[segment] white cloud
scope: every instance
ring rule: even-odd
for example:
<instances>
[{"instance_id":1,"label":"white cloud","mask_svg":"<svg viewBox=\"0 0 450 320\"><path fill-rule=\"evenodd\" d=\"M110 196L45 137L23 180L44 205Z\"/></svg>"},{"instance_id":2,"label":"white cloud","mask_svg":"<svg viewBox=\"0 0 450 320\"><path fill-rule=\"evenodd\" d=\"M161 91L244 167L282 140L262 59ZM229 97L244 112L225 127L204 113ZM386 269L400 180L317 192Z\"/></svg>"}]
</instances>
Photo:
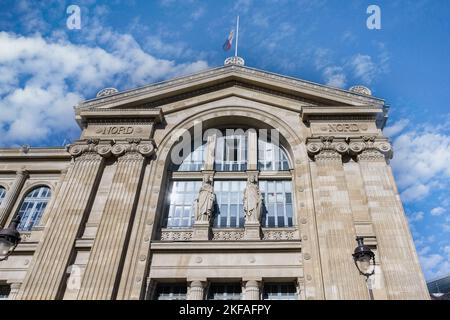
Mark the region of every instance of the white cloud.
<instances>
[{"instance_id":1,"label":"white cloud","mask_svg":"<svg viewBox=\"0 0 450 320\"><path fill-rule=\"evenodd\" d=\"M406 202L416 201L420 200L424 198L428 195L430 191L430 187L426 185L420 184L414 184L414 185L408 188L402 192L401 197L402 195L402 200Z\"/></svg>"},{"instance_id":2,"label":"white cloud","mask_svg":"<svg viewBox=\"0 0 450 320\"><path fill-rule=\"evenodd\" d=\"M353 70L354 77L361 79L365 84L371 84L377 74L377 65L372 61L372 57L368 55L357 54L351 59L350 64Z\"/></svg>"},{"instance_id":3,"label":"white cloud","mask_svg":"<svg viewBox=\"0 0 450 320\"><path fill-rule=\"evenodd\" d=\"M396 137L393 142L394 152L394 157L392 161L392 165L397 176L397 181L400 189L403 190L402 195L402 199L406 202L423 198L429 194L431 190L445 187L450 176L450 166L447 165L450 163L450 136L438 131L425 127L425 128L417 130L403 132Z\"/></svg>"},{"instance_id":4,"label":"white cloud","mask_svg":"<svg viewBox=\"0 0 450 320\"><path fill-rule=\"evenodd\" d=\"M408 216L409 221L411 222L415 222L422 221L424 217L424 212L416 212Z\"/></svg>"},{"instance_id":5,"label":"white cloud","mask_svg":"<svg viewBox=\"0 0 450 320\"><path fill-rule=\"evenodd\" d=\"M389 137L393 137L404 130L409 123L409 120L407 119L401 119L393 124L393 125L385 127L383 131L384 134Z\"/></svg>"},{"instance_id":6,"label":"white cloud","mask_svg":"<svg viewBox=\"0 0 450 320\"><path fill-rule=\"evenodd\" d=\"M440 263L444 261L444 257L438 254L429 254L431 255L426 255L420 256L420 259L422 267L426 270L431 270L436 268Z\"/></svg>"},{"instance_id":7,"label":"white cloud","mask_svg":"<svg viewBox=\"0 0 450 320\"><path fill-rule=\"evenodd\" d=\"M344 88L346 84L346 76L343 70L343 68L335 66L331 66L333 67L326 67L323 71L323 76L325 80L326 85L327 85L340 88Z\"/></svg>"},{"instance_id":8,"label":"white cloud","mask_svg":"<svg viewBox=\"0 0 450 320\"><path fill-rule=\"evenodd\" d=\"M435 207L437 208L433 208L430 212L432 216L440 216L447 211L446 210L446 209L442 207Z\"/></svg>"},{"instance_id":9,"label":"white cloud","mask_svg":"<svg viewBox=\"0 0 450 320\"><path fill-rule=\"evenodd\" d=\"M104 86L114 86L130 88L167 78L194 72L207 68L207 63L201 60L183 64L178 64L173 61L156 58L143 50L131 35L125 34L105 33L102 40L107 49L96 46L75 45L64 40L52 41L38 35L26 37L4 32L0 32L0 76L0 145L44 143L49 137L61 136L61 140L77 132L72 107L81 100L92 95Z\"/></svg>"}]
</instances>

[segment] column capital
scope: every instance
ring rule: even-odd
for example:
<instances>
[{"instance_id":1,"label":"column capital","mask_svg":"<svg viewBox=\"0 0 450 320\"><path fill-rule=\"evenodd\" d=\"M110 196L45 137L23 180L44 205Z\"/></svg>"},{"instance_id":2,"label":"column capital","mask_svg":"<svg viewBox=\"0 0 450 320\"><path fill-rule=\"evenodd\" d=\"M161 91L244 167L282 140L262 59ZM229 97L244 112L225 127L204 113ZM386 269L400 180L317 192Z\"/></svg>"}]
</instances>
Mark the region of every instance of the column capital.
<instances>
[{"instance_id":1,"label":"column capital","mask_svg":"<svg viewBox=\"0 0 450 320\"><path fill-rule=\"evenodd\" d=\"M309 155L315 160L329 160L342 161L342 155L348 153L349 147L344 138L336 138L332 136L322 136L324 137L312 138L307 139L307 150Z\"/></svg>"},{"instance_id":2,"label":"column capital","mask_svg":"<svg viewBox=\"0 0 450 320\"><path fill-rule=\"evenodd\" d=\"M383 137L369 136L365 136L353 138L336 138L332 136L327 136L325 137L309 138L306 145L309 156L315 160L341 160L342 156L353 157L357 160L375 161L378 160L387 160L391 159L393 154L391 145L387 139Z\"/></svg>"},{"instance_id":3,"label":"column capital","mask_svg":"<svg viewBox=\"0 0 450 320\"><path fill-rule=\"evenodd\" d=\"M349 144L349 151L352 156L356 156L358 161L387 161L392 158L393 154L392 147L388 140L384 138L379 138L372 136L366 136L360 138L350 139Z\"/></svg>"},{"instance_id":4,"label":"column capital","mask_svg":"<svg viewBox=\"0 0 450 320\"><path fill-rule=\"evenodd\" d=\"M101 141L97 139L89 139L84 141L78 142L70 146L68 151L74 159L85 154L95 154L105 158L113 156L118 158L129 153L142 156L143 157L150 157L155 153L156 149L155 144L153 140L143 141L140 139L127 139L127 140L118 142L114 141ZM130 156L134 159L137 157Z\"/></svg>"},{"instance_id":5,"label":"column capital","mask_svg":"<svg viewBox=\"0 0 450 320\"><path fill-rule=\"evenodd\" d=\"M24 168L19 169L16 173L19 177L20 176L28 177L29 175L29 171L28 171Z\"/></svg>"}]
</instances>

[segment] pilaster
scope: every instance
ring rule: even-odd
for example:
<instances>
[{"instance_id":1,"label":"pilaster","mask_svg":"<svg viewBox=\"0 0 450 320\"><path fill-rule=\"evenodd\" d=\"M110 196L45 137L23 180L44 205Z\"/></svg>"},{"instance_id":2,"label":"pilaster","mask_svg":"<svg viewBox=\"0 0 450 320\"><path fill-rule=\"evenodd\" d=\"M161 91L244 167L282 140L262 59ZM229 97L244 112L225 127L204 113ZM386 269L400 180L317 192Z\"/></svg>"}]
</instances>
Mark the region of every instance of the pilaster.
<instances>
[{"instance_id":1,"label":"pilaster","mask_svg":"<svg viewBox=\"0 0 450 320\"><path fill-rule=\"evenodd\" d=\"M73 158L73 162L70 166L62 184L59 196L48 214L49 220L42 239L37 248L26 276L17 296L18 300L49 300L61 298L67 267L73 254L74 243L81 229L83 219L89 210L90 204L95 193L96 187L102 172L104 161L104 156L108 156L109 145L98 145L99 141L88 140L86 144L77 144L70 147L69 151Z\"/></svg>"},{"instance_id":2,"label":"pilaster","mask_svg":"<svg viewBox=\"0 0 450 320\"><path fill-rule=\"evenodd\" d=\"M380 141L373 137L364 137L360 139L352 139L349 145L351 150L357 158L360 167L368 202L369 211L376 235L377 241L377 248L380 260L380 266L382 270L388 299L430 299L413 241L408 226L401 201L394 180L391 169L385 161L392 156L391 145L386 141Z\"/></svg>"},{"instance_id":3,"label":"pilaster","mask_svg":"<svg viewBox=\"0 0 450 320\"><path fill-rule=\"evenodd\" d=\"M321 257L324 286L326 299L368 299L367 291L364 284L364 280L359 276L352 259L352 254L355 247L355 233L349 197L342 160L342 155L348 151L348 146L343 139L335 139L331 137L323 137L319 139L308 139L308 151L315 161L312 166L312 175L316 212L317 229L319 240L319 249Z\"/></svg>"},{"instance_id":4,"label":"pilaster","mask_svg":"<svg viewBox=\"0 0 450 320\"><path fill-rule=\"evenodd\" d=\"M5 197L1 203L0 208L0 227L3 227L8 219L21 191L24 184L29 175L27 171L21 170L16 173L16 177L11 187L7 191Z\"/></svg>"},{"instance_id":5,"label":"pilaster","mask_svg":"<svg viewBox=\"0 0 450 320\"><path fill-rule=\"evenodd\" d=\"M152 156L154 148L151 143L142 143L138 140L130 140L129 143L122 143L114 145L111 150L113 156L118 157L116 170L94 242L78 296L78 299L97 300L114 299L117 278L121 276L121 272L123 261L123 254L128 240L130 224L132 224L134 210L138 195L138 190L141 183L145 156Z\"/></svg>"}]
</instances>

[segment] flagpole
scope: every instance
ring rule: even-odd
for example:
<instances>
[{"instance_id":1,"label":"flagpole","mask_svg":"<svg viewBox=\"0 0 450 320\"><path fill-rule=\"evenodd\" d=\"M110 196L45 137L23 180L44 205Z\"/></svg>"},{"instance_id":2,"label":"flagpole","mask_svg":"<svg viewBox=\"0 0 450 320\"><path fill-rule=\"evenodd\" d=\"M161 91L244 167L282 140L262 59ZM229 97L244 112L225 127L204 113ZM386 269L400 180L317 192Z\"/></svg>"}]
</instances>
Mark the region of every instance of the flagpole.
<instances>
[{"instance_id":1,"label":"flagpole","mask_svg":"<svg viewBox=\"0 0 450 320\"><path fill-rule=\"evenodd\" d=\"M238 46L239 30L239 16L237 16L236 34L236 40L235 53L235 57L239 56L238 55Z\"/></svg>"}]
</instances>

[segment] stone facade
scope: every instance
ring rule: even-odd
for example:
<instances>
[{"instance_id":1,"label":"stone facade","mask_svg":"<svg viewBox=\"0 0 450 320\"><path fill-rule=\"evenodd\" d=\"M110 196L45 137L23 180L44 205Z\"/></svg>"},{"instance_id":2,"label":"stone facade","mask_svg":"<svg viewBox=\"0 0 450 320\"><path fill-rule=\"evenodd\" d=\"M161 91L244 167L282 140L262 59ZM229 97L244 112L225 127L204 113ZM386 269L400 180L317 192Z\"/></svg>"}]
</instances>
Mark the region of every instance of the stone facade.
<instances>
[{"instance_id":1,"label":"stone facade","mask_svg":"<svg viewBox=\"0 0 450 320\"><path fill-rule=\"evenodd\" d=\"M265 72L234 64L223 67L121 93L109 91L76 107L76 118L82 130L80 139L65 148L0 149L0 185L7 192L0 206L0 224L4 228L18 211L25 196L37 186L49 186L52 195L42 217L30 232L23 233L21 242L8 260L0 262L0 284L11 285L10 299L153 299L159 284L178 283L187 286L187 299L197 300L206 298L211 283L239 283L242 287L242 298L261 299L265 283L293 283L297 299L370 299L365 280L359 275L352 258L356 236L362 236L376 254L376 271L372 279L374 299L430 299L389 163L393 154L390 143L381 132L386 120L384 101L362 92L341 90ZM269 179L268 174L258 170L257 150L249 145L247 170L233 173L233 179L245 180L252 187L246 200L252 212L242 228L217 228L210 223L211 203L205 201L199 215L204 214L188 228L172 229L164 226L171 178L204 180L226 180L229 176L215 170L213 149L208 151L203 171L196 173L170 171L170 154L181 130L192 131L199 121L204 129L227 126L240 126L278 130L281 142L289 157L290 171L279 173L292 181L294 215L292 226L280 228L262 227L259 221L260 203L257 179ZM208 137L208 146L217 142ZM249 141L258 139L249 133Z\"/></svg>"}]
</instances>

